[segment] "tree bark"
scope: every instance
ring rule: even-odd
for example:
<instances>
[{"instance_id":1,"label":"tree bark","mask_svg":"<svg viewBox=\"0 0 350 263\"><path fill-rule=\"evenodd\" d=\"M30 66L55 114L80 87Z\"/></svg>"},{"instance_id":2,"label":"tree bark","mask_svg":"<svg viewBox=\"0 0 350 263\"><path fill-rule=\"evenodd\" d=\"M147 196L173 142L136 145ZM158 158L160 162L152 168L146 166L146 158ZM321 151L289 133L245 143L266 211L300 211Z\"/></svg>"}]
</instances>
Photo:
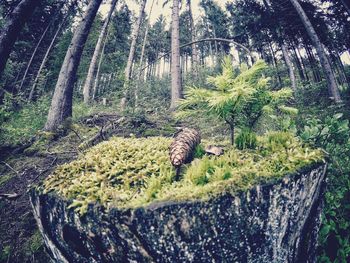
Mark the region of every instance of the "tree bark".
<instances>
[{"instance_id":1,"label":"tree bark","mask_svg":"<svg viewBox=\"0 0 350 263\"><path fill-rule=\"evenodd\" d=\"M20 33L26 21L30 18L36 7L40 4L41 0L22 0L15 8L6 22L0 34L0 78L5 68L8 59L16 40Z\"/></svg>"},{"instance_id":2,"label":"tree bark","mask_svg":"<svg viewBox=\"0 0 350 263\"><path fill-rule=\"evenodd\" d=\"M172 15L172 21L171 44L171 104L170 108L173 110L175 109L179 100L183 97L183 93L181 79L180 56L179 28L179 0L173 0Z\"/></svg>"},{"instance_id":3,"label":"tree bark","mask_svg":"<svg viewBox=\"0 0 350 263\"><path fill-rule=\"evenodd\" d=\"M75 82L77 70L80 63L81 56L89 33L93 22L102 0L91 0L87 8L83 18L75 32L72 39L61 68L49 111L47 121L44 129L48 131L53 131L57 129L59 125L61 125L65 119L72 116L72 101L74 82Z\"/></svg>"},{"instance_id":4,"label":"tree bark","mask_svg":"<svg viewBox=\"0 0 350 263\"><path fill-rule=\"evenodd\" d=\"M142 20L144 16L144 11L146 4L147 0L142 0L140 8L139 16L138 18L135 26L132 33L132 38L127 64L125 71L124 90L124 95L121 101L121 110L124 110L126 106L127 98L127 91L129 83L128 83L130 79L132 71L132 66L134 58L136 47L137 40Z\"/></svg>"},{"instance_id":5,"label":"tree bark","mask_svg":"<svg viewBox=\"0 0 350 263\"><path fill-rule=\"evenodd\" d=\"M105 20L99 35L98 39L89 67L87 76L84 85L83 91L84 103L87 104L90 102L91 94L98 65L98 58L101 54L101 51L103 47L103 43L106 36L108 26L112 15L118 0L113 0L108 14Z\"/></svg>"},{"instance_id":6,"label":"tree bark","mask_svg":"<svg viewBox=\"0 0 350 263\"><path fill-rule=\"evenodd\" d=\"M65 22L68 17L68 14L67 14L57 29L55 34L51 41L49 46L45 54L38 71L32 87L28 98L28 101L32 101L34 95L35 89L38 83L41 72L44 67L46 63L51 50L62 28Z\"/></svg>"},{"instance_id":7,"label":"tree bark","mask_svg":"<svg viewBox=\"0 0 350 263\"><path fill-rule=\"evenodd\" d=\"M341 99L335 77L323 46L315 30L305 12L301 6L298 0L290 0L290 1L296 10L303 23L306 30L312 42L316 49L327 80L328 86L328 91L333 101L337 103L341 102Z\"/></svg>"}]
</instances>

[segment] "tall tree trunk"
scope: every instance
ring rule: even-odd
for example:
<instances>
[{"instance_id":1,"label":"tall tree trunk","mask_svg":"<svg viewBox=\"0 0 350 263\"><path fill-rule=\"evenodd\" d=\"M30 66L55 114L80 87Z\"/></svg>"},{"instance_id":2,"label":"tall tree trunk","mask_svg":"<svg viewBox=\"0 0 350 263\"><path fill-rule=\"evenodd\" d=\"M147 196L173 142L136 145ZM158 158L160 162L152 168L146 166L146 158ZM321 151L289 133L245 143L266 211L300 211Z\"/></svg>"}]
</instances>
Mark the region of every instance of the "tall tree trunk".
<instances>
[{"instance_id":1,"label":"tall tree trunk","mask_svg":"<svg viewBox=\"0 0 350 263\"><path fill-rule=\"evenodd\" d=\"M47 61L48 57L55 42L63 26L69 15L69 13L67 13L63 20L58 27L53 38L52 39L48 48L47 49L43 59L42 60L41 64L37 73L33 84L28 98L28 101L32 101L36 87L38 83L41 73Z\"/></svg>"},{"instance_id":2,"label":"tall tree trunk","mask_svg":"<svg viewBox=\"0 0 350 263\"><path fill-rule=\"evenodd\" d=\"M92 96L92 100L96 100L95 99L97 93L97 91L99 84L99 79L100 71L103 60L105 47L107 42L108 36L108 30L107 28L106 37L105 36L104 41L99 60L95 77L94 78L94 82Z\"/></svg>"},{"instance_id":3,"label":"tall tree trunk","mask_svg":"<svg viewBox=\"0 0 350 263\"><path fill-rule=\"evenodd\" d=\"M318 36L310 21L305 12L301 6L298 0L290 0L290 1L296 10L303 23L308 34L316 49L327 80L329 94L336 103L341 102L341 99L335 77L328 59L326 53Z\"/></svg>"},{"instance_id":4,"label":"tall tree trunk","mask_svg":"<svg viewBox=\"0 0 350 263\"><path fill-rule=\"evenodd\" d=\"M148 34L150 26L150 21L148 21L146 27L145 33L142 46L141 55L139 65L139 70L137 78L138 78L138 82L135 87L134 94L135 104L135 108L139 107L138 106L138 98L139 82L140 82L143 71L142 69L143 65L143 61L144 57L146 44L147 44ZM152 0L151 6L150 8L149 17L151 16L153 8L154 2L154 0Z\"/></svg>"},{"instance_id":5,"label":"tall tree trunk","mask_svg":"<svg viewBox=\"0 0 350 263\"><path fill-rule=\"evenodd\" d=\"M170 109L174 110L176 107L178 102L183 96L182 86L181 79L180 56L180 50L179 45L180 47L179 36L179 0L173 0L172 15L172 21L171 44L171 104Z\"/></svg>"},{"instance_id":6,"label":"tall tree trunk","mask_svg":"<svg viewBox=\"0 0 350 263\"><path fill-rule=\"evenodd\" d=\"M21 81L20 85L18 89L18 91L21 91L22 88L26 79L28 72L31 66L38 49L40 45L53 21L51 21L47 26L43 33L42 34L37 44L36 45L34 50L28 63L24 74Z\"/></svg>"},{"instance_id":7,"label":"tall tree trunk","mask_svg":"<svg viewBox=\"0 0 350 263\"><path fill-rule=\"evenodd\" d=\"M147 0L142 0L140 8L139 16L138 18L135 26L132 33L132 38L127 64L125 71L124 90L124 95L121 101L121 110L124 110L126 106L127 96L129 81L131 76L132 70L132 66L134 58L136 47L137 40L142 20L144 16L144 12Z\"/></svg>"},{"instance_id":8,"label":"tall tree trunk","mask_svg":"<svg viewBox=\"0 0 350 263\"><path fill-rule=\"evenodd\" d=\"M72 116L72 102L74 82L75 82L77 70L80 63L81 56L89 33L93 22L102 0L92 0L87 7L83 18L74 34L62 65L56 85L48 115L47 121L45 125L45 130L49 131L53 131L57 129L59 125L61 125L65 119Z\"/></svg>"},{"instance_id":9,"label":"tall tree trunk","mask_svg":"<svg viewBox=\"0 0 350 263\"><path fill-rule=\"evenodd\" d=\"M282 85L282 80L280 75L280 71L278 65L278 64L275 53L273 49L272 45L270 41L268 41L268 45L270 50L272 61L272 63L276 70L277 80L278 83L281 88Z\"/></svg>"},{"instance_id":10,"label":"tall tree trunk","mask_svg":"<svg viewBox=\"0 0 350 263\"><path fill-rule=\"evenodd\" d=\"M314 82L315 83L317 83L321 81L321 79L318 73L317 61L314 58L312 54L312 50L306 44L305 46L305 50L309 61L313 76Z\"/></svg>"},{"instance_id":11,"label":"tall tree trunk","mask_svg":"<svg viewBox=\"0 0 350 263\"><path fill-rule=\"evenodd\" d=\"M291 82L292 89L295 91L297 88L296 82L296 78L294 72L293 65L291 61L290 57L288 53L288 51L284 43L282 41L281 45L282 53L288 69L289 75Z\"/></svg>"},{"instance_id":12,"label":"tall tree trunk","mask_svg":"<svg viewBox=\"0 0 350 263\"><path fill-rule=\"evenodd\" d=\"M295 47L293 47L293 50L295 62L297 66L300 77L303 82L305 79L305 77L304 70L303 70L301 62L297 54Z\"/></svg>"},{"instance_id":13,"label":"tall tree trunk","mask_svg":"<svg viewBox=\"0 0 350 263\"><path fill-rule=\"evenodd\" d=\"M292 89L295 91L296 89L296 79L294 71L292 62L290 58L289 54L284 41L282 38L282 35L280 26L280 24L276 30L276 33L278 37L280 40L279 40L283 56L288 69L289 75L291 82ZM271 7L271 1L269 0L263 0L264 4L270 13Z\"/></svg>"},{"instance_id":14,"label":"tall tree trunk","mask_svg":"<svg viewBox=\"0 0 350 263\"><path fill-rule=\"evenodd\" d=\"M30 18L36 7L40 4L41 0L22 0L15 8L9 17L1 31L0 36L0 77L4 70L8 59L16 40L22 29L27 20Z\"/></svg>"},{"instance_id":15,"label":"tall tree trunk","mask_svg":"<svg viewBox=\"0 0 350 263\"><path fill-rule=\"evenodd\" d=\"M192 58L191 56L192 62L191 60L192 64L191 66L193 73L194 77L198 77L198 66L199 64L198 59L198 55L197 48L195 43L192 44ZM188 11L189 13L189 18L191 33L191 39L193 43L196 40L196 35L194 22L193 15L192 11L191 0L187 0Z\"/></svg>"},{"instance_id":16,"label":"tall tree trunk","mask_svg":"<svg viewBox=\"0 0 350 263\"><path fill-rule=\"evenodd\" d=\"M108 26L112 15L118 0L113 0L108 14L105 20L99 35L98 39L89 67L87 76L84 85L83 91L84 103L87 104L90 102L91 94L95 77L96 77L96 73L98 65L98 58L101 53L101 51L103 47L103 43L106 36Z\"/></svg>"}]
</instances>

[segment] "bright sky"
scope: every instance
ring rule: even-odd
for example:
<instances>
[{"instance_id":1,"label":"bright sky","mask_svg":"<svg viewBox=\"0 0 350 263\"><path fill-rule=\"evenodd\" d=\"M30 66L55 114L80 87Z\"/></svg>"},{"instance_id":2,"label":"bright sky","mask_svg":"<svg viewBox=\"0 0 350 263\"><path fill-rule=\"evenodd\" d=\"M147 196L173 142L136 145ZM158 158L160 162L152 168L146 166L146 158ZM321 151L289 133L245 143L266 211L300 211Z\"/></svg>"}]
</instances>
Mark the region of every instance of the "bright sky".
<instances>
[{"instance_id":1,"label":"bright sky","mask_svg":"<svg viewBox=\"0 0 350 263\"><path fill-rule=\"evenodd\" d=\"M151 23L153 24L159 16L161 14L163 14L166 18L169 23L171 19L171 11L172 1L168 1L170 2L163 8L163 6L164 0L154 0L155 1L153 7L152 13L150 19L151 17ZM191 1L192 5L192 10L194 17L196 21L200 16L203 11L202 8L200 8L199 4L200 0L193 0ZM125 0L125 2L128 6L134 13L137 17L139 14L139 7L140 5L134 0ZM108 11L110 6L110 1L107 2L109 3L101 5L100 10L101 14L107 14ZM148 0L146 5L146 9L145 9L148 16L149 16L150 8L153 0L149 0ZM227 0L215 0L216 3L224 9L226 1ZM186 10L185 5L184 4L182 8L181 12L182 11Z\"/></svg>"}]
</instances>

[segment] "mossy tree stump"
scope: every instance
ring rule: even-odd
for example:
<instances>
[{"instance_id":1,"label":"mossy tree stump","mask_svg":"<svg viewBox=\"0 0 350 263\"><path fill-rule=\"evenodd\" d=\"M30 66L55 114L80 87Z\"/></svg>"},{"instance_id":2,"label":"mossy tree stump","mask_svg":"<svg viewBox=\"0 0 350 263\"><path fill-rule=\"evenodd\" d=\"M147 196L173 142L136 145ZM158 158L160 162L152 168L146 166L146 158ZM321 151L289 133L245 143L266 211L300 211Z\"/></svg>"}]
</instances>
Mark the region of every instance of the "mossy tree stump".
<instances>
[{"instance_id":1,"label":"mossy tree stump","mask_svg":"<svg viewBox=\"0 0 350 263\"><path fill-rule=\"evenodd\" d=\"M133 209L122 209L114 208L108 211L98 205L90 205L86 214L81 216L68 207L72 201L65 200L52 192L45 194L38 188L31 191L31 199L36 219L49 251L56 262L260 262L315 262L318 230L319 230L326 165L321 162L308 167L292 175L288 175L276 181L256 186L249 190L234 193L226 192L204 201L170 202L157 202L146 206Z\"/></svg>"}]
</instances>

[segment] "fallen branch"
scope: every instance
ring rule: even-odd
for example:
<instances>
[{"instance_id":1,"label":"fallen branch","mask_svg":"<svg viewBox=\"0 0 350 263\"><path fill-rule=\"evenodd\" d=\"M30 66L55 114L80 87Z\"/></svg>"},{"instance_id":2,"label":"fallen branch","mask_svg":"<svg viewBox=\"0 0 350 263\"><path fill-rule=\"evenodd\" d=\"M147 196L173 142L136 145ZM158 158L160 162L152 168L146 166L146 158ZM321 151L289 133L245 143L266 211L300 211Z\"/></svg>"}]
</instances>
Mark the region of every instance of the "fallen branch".
<instances>
[{"instance_id":1,"label":"fallen branch","mask_svg":"<svg viewBox=\"0 0 350 263\"><path fill-rule=\"evenodd\" d=\"M86 149L104 140L108 139L113 132L114 129L115 131L116 126L123 122L125 119L125 117L121 117L121 118L114 122L112 122L107 125L102 127L98 133L86 141L81 144L80 144L78 148L81 150Z\"/></svg>"},{"instance_id":2,"label":"fallen branch","mask_svg":"<svg viewBox=\"0 0 350 263\"><path fill-rule=\"evenodd\" d=\"M20 173L17 171L11 166L7 163L3 161L2 162L3 164L18 175Z\"/></svg>"},{"instance_id":3,"label":"fallen branch","mask_svg":"<svg viewBox=\"0 0 350 263\"><path fill-rule=\"evenodd\" d=\"M53 155L68 154L75 154L79 152L77 151L69 151L55 152L51 152L47 151L46 153L45 151L45 154L49 155Z\"/></svg>"},{"instance_id":4,"label":"fallen branch","mask_svg":"<svg viewBox=\"0 0 350 263\"><path fill-rule=\"evenodd\" d=\"M81 142L83 141L81 137L78 133L78 132L71 128L69 128L74 134L75 132L75 134L79 139Z\"/></svg>"},{"instance_id":5,"label":"fallen branch","mask_svg":"<svg viewBox=\"0 0 350 263\"><path fill-rule=\"evenodd\" d=\"M0 198L8 199L9 200L13 200L18 198L23 194L11 193L9 194L0 194Z\"/></svg>"}]
</instances>

